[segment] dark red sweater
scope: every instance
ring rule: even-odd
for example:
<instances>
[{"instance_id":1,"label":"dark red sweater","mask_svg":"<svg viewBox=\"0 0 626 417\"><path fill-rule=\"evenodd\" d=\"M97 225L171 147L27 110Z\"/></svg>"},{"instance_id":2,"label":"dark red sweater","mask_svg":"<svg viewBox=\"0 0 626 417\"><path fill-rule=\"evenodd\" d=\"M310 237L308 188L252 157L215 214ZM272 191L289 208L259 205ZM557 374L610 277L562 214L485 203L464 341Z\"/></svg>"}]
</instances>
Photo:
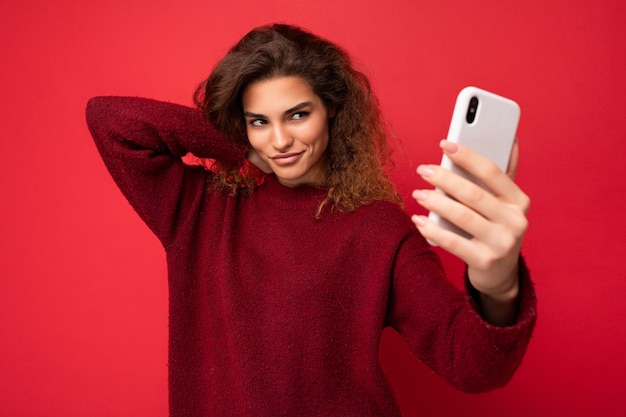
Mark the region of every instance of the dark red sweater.
<instances>
[{"instance_id":1,"label":"dark red sweater","mask_svg":"<svg viewBox=\"0 0 626 417\"><path fill-rule=\"evenodd\" d=\"M287 188L271 176L249 195L231 196L211 185L211 172L182 164L181 157L191 151L195 156L237 161L244 157L231 149L196 109L140 98L102 97L91 99L87 107L88 125L105 163L127 199L160 240L167 254L169 278L169 387L171 416L396 416L400 414L377 357L382 330L388 325L397 330L417 357L454 386L468 392L486 391L506 384L521 362L535 322L535 297L526 269L522 266L520 312L516 326L496 328L482 320L471 297L455 288L446 278L438 259L403 211L392 203L378 202L348 213L326 210L318 221L313 217L327 190L311 187Z\"/></svg>"}]
</instances>

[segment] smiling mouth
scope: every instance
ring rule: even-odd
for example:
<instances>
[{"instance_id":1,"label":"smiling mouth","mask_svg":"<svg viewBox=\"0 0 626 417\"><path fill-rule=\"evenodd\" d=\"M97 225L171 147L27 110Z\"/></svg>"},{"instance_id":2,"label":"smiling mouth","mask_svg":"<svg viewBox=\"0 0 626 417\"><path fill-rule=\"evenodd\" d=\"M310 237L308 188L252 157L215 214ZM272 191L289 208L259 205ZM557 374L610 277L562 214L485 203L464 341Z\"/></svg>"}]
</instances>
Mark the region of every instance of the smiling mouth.
<instances>
[{"instance_id":1,"label":"smiling mouth","mask_svg":"<svg viewBox=\"0 0 626 417\"><path fill-rule=\"evenodd\" d=\"M293 152L291 153L279 154L270 158L278 165L287 165L291 164L295 162L303 155L304 151L300 152L296 152L298 153Z\"/></svg>"}]
</instances>

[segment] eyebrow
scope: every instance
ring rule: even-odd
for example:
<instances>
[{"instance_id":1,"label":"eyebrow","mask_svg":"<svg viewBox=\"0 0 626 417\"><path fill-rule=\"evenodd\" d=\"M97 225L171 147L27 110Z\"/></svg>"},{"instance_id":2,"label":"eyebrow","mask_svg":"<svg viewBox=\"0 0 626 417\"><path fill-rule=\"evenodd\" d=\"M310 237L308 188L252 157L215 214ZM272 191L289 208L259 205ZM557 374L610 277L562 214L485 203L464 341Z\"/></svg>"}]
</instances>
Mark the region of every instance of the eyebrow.
<instances>
[{"instance_id":1,"label":"eyebrow","mask_svg":"<svg viewBox=\"0 0 626 417\"><path fill-rule=\"evenodd\" d=\"M296 105L284 111L283 114L286 115L293 113L308 107L312 106L312 102L306 101L308 102L303 102ZM253 118L267 118L265 115L256 113L248 112L244 112L244 117Z\"/></svg>"}]
</instances>

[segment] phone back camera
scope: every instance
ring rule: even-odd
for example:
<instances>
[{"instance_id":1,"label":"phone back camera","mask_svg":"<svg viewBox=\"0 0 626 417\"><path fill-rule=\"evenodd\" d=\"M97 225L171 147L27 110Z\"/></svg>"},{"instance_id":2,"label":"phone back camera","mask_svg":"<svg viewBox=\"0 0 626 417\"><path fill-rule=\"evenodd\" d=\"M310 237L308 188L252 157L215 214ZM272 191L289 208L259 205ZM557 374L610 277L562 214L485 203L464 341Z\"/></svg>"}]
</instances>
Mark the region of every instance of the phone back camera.
<instances>
[{"instance_id":1,"label":"phone back camera","mask_svg":"<svg viewBox=\"0 0 626 417\"><path fill-rule=\"evenodd\" d=\"M478 98L474 96L470 100L466 116L466 120L468 124L472 124L474 121L476 117L479 102Z\"/></svg>"}]
</instances>

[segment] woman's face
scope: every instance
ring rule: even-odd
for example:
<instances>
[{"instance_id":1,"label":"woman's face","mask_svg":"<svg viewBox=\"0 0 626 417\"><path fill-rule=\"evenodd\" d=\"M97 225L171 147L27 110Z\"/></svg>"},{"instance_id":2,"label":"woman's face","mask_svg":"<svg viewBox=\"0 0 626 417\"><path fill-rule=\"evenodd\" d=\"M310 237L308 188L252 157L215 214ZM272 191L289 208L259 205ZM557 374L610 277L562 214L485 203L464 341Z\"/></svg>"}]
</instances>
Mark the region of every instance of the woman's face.
<instances>
[{"instance_id":1,"label":"woman's face","mask_svg":"<svg viewBox=\"0 0 626 417\"><path fill-rule=\"evenodd\" d=\"M302 78L295 76L284 76L251 83L243 92L242 101L248 139L251 145L277 176L281 183L288 186L311 185L323 185L325 180L324 155L329 142L328 112L321 100L313 91L310 85Z\"/></svg>"}]
</instances>

